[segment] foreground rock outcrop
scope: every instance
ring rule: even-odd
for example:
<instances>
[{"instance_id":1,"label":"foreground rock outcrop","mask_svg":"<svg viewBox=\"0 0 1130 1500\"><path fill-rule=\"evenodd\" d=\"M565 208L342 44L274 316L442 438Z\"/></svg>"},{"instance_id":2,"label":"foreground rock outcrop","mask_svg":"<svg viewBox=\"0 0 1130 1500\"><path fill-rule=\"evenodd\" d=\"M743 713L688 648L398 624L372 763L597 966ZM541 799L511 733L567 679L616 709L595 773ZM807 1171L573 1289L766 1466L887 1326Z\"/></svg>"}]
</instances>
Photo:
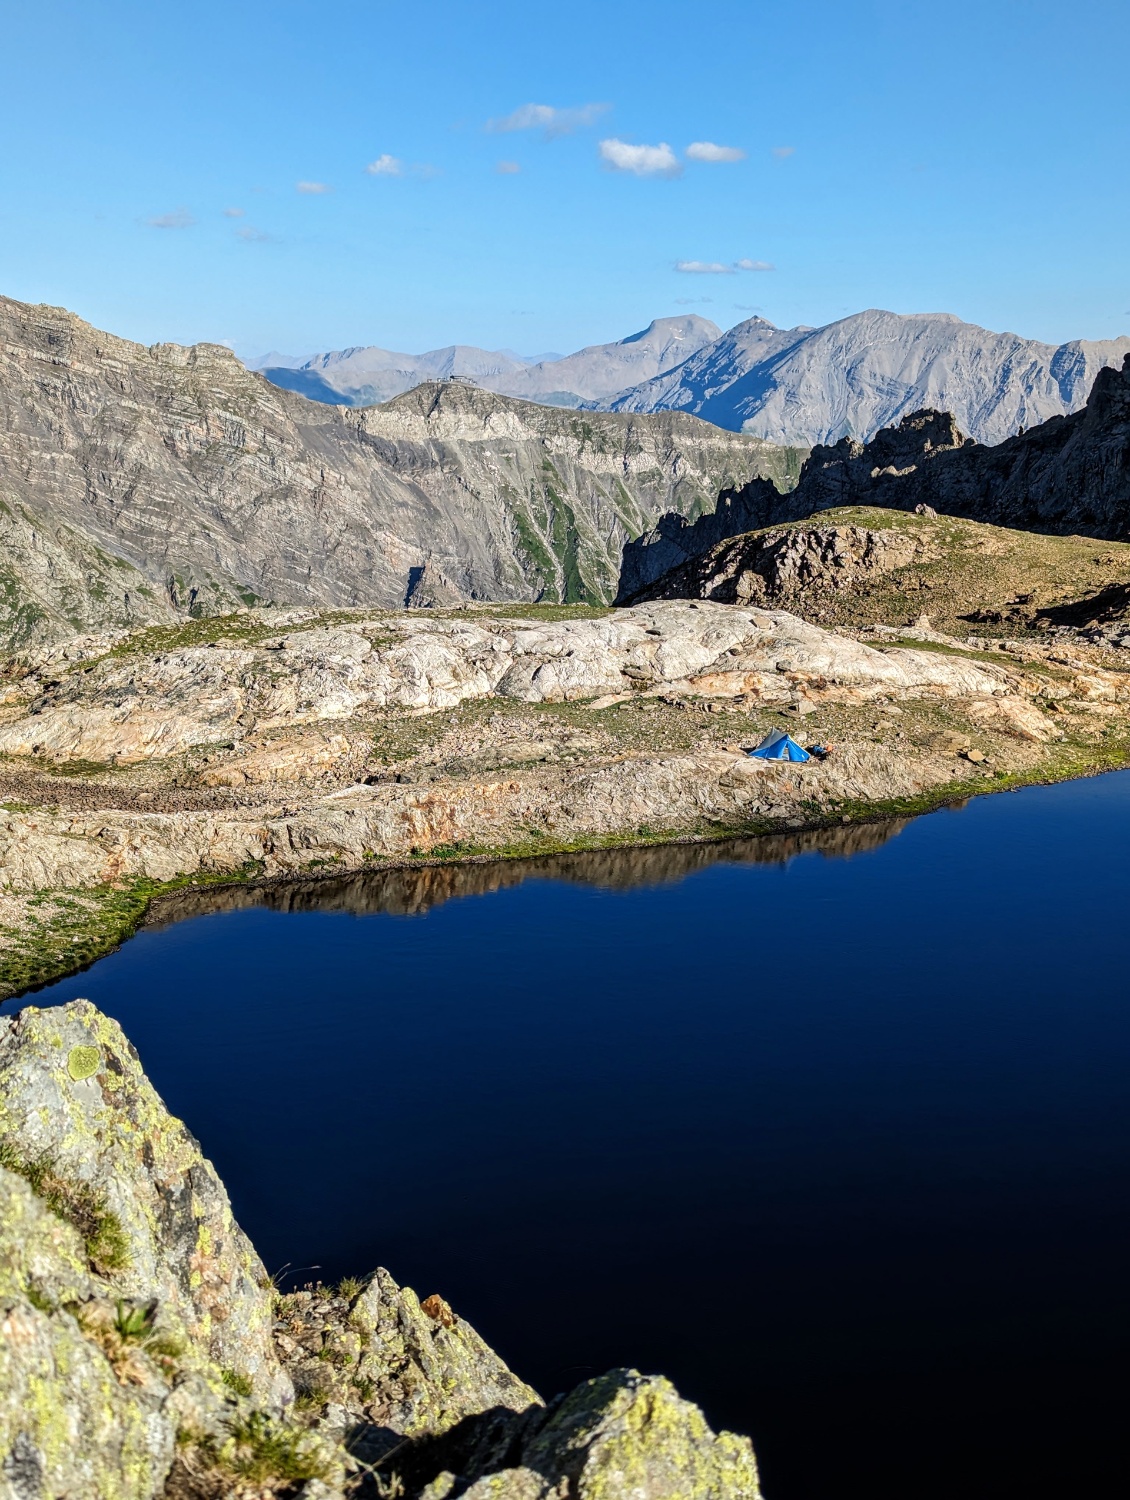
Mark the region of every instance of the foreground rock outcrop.
<instances>
[{"instance_id":1,"label":"foreground rock outcrop","mask_svg":"<svg viewBox=\"0 0 1130 1500\"><path fill-rule=\"evenodd\" d=\"M757 1500L755 1461L748 1439L712 1433L700 1413L661 1378L614 1371L545 1405L439 1296L419 1300L380 1269L365 1283L277 1294L232 1216L224 1189L188 1131L164 1109L121 1030L87 1001L52 1009L26 1008L0 1026L0 1500L71 1496L92 1500L260 1500L279 1495L331 1500L344 1495L537 1500L566 1493L591 1500Z\"/></svg>"}]
</instances>

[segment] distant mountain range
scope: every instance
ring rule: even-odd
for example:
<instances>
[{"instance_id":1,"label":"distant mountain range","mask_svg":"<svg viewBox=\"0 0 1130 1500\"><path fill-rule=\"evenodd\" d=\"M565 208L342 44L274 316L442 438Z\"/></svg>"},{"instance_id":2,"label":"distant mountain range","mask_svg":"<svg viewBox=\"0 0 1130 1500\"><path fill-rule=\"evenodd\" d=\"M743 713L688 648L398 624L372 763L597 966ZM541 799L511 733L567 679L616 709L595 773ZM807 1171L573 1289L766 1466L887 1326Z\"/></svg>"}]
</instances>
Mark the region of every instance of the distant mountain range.
<instances>
[{"instance_id":1,"label":"distant mountain range","mask_svg":"<svg viewBox=\"0 0 1130 1500\"><path fill-rule=\"evenodd\" d=\"M357 406L379 404L426 381L453 378L468 380L488 390L545 404L576 408L589 402L601 410L628 389L674 369L720 337L721 329L707 319L692 315L654 320L647 328L615 343L591 346L565 357L553 355L530 361L509 351L488 351L471 346L454 345L415 356L370 346L320 354L300 363L275 353L248 364L278 386L330 404Z\"/></svg>"},{"instance_id":2,"label":"distant mountain range","mask_svg":"<svg viewBox=\"0 0 1130 1500\"><path fill-rule=\"evenodd\" d=\"M572 355L530 363L511 353L455 346L415 357L367 347L319 355L296 366L272 355L254 364L274 383L317 400L346 405L375 405L425 380L459 376L496 392L548 404L627 412L685 411L721 427L790 445L833 443L846 435L865 440L915 410L930 408L951 411L961 429L982 443L997 443L1017 430L1081 408L1100 368L1119 365L1130 348L1130 337L1054 345L981 328L947 314L904 315L872 309L819 328L780 329L761 317L751 318L724 333L708 319L692 316L656 320L641 332L615 343L591 346Z\"/></svg>"}]
</instances>

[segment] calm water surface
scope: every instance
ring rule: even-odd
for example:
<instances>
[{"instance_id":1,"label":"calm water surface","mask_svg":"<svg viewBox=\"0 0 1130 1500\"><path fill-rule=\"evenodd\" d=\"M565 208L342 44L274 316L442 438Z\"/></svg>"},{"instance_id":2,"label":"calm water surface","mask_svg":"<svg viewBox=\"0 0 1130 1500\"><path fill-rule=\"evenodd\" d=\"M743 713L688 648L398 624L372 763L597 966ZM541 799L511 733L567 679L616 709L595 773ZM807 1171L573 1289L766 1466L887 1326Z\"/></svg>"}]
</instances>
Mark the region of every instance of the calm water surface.
<instances>
[{"instance_id":1,"label":"calm water surface","mask_svg":"<svg viewBox=\"0 0 1130 1500\"><path fill-rule=\"evenodd\" d=\"M85 974L39 993L41 1005L86 995L122 1022L161 1093L203 1141L267 1265L332 1279L382 1263L424 1295L437 1289L546 1395L616 1364L666 1372L719 1423L754 1434L769 1500L1123 1496L1130 1227L1130 1014L1127 994L1130 773L992 798L905 824L838 835L378 876L193 900Z\"/></svg>"}]
</instances>

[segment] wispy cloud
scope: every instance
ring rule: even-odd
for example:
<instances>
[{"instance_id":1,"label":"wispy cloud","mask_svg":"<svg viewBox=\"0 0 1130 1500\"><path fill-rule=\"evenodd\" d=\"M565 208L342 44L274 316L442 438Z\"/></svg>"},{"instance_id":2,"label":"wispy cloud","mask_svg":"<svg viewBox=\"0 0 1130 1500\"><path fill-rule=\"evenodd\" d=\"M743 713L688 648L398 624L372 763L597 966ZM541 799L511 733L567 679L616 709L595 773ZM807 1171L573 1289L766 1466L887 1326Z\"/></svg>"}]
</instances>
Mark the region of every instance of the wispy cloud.
<instances>
[{"instance_id":1,"label":"wispy cloud","mask_svg":"<svg viewBox=\"0 0 1130 1500\"><path fill-rule=\"evenodd\" d=\"M627 172L641 177L652 176L672 178L681 174L682 166L671 147L665 141L655 145L636 145L614 138L600 141L599 150L600 156L609 170Z\"/></svg>"},{"instance_id":2,"label":"wispy cloud","mask_svg":"<svg viewBox=\"0 0 1130 1500\"><path fill-rule=\"evenodd\" d=\"M185 208L181 207L171 212L151 217L147 221L149 226L157 229L170 230L185 229L194 225L196 221L192 214Z\"/></svg>"},{"instance_id":3,"label":"wispy cloud","mask_svg":"<svg viewBox=\"0 0 1130 1500\"><path fill-rule=\"evenodd\" d=\"M779 146L772 148L772 155L779 159L786 159L794 154L796 148L792 146Z\"/></svg>"},{"instance_id":4,"label":"wispy cloud","mask_svg":"<svg viewBox=\"0 0 1130 1500\"><path fill-rule=\"evenodd\" d=\"M675 263L675 270L680 273L699 274L735 274L733 265L717 262L707 262L696 260L682 260Z\"/></svg>"},{"instance_id":5,"label":"wispy cloud","mask_svg":"<svg viewBox=\"0 0 1130 1500\"><path fill-rule=\"evenodd\" d=\"M323 195L332 192L332 188L327 184L315 181L301 180L295 184L297 193L309 195Z\"/></svg>"},{"instance_id":6,"label":"wispy cloud","mask_svg":"<svg viewBox=\"0 0 1130 1500\"><path fill-rule=\"evenodd\" d=\"M539 129L549 140L593 125L611 106L606 103L592 103L564 108L543 104L529 103L521 106L509 115L489 120L485 128L489 131L501 133Z\"/></svg>"},{"instance_id":7,"label":"wispy cloud","mask_svg":"<svg viewBox=\"0 0 1130 1500\"><path fill-rule=\"evenodd\" d=\"M714 299L709 297L689 298L674 298L675 305L686 306L690 305L709 304L713 303Z\"/></svg>"},{"instance_id":8,"label":"wispy cloud","mask_svg":"<svg viewBox=\"0 0 1130 1500\"><path fill-rule=\"evenodd\" d=\"M248 243L270 243L274 241L274 237L252 225L240 226L235 232L238 238Z\"/></svg>"},{"instance_id":9,"label":"wispy cloud","mask_svg":"<svg viewBox=\"0 0 1130 1500\"><path fill-rule=\"evenodd\" d=\"M228 207L223 210L224 216L230 218L240 218L244 216L245 212L242 208L236 207Z\"/></svg>"},{"instance_id":10,"label":"wispy cloud","mask_svg":"<svg viewBox=\"0 0 1130 1500\"><path fill-rule=\"evenodd\" d=\"M681 260L676 262L674 268L677 272L693 274L732 275L741 272L756 272L771 271L776 268L768 262L744 258L731 263L711 262L696 260Z\"/></svg>"},{"instance_id":11,"label":"wispy cloud","mask_svg":"<svg viewBox=\"0 0 1130 1500\"><path fill-rule=\"evenodd\" d=\"M502 160L497 163L495 170L498 174L505 175L515 175L520 173L521 169L520 164L516 162L508 160Z\"/></svg>"},{"instance_id":12,"label":"wispy cloud","mask_svg":"<svg viewBox=\"0 0 1130 1500\"><path fill-rule=\"evenodd\" d=\"M428 163L408 163L389 153L384 153L366 166L365 170L367 174L379 177L403 177L410 176L425 179L430 179L440 174L440 169Z\"/></svg>"},{"instance_id":13,"label":"wispy cloud","mask_svg":"<svg viewBox=\"0 0 1130 1500\"><path fill-rule=\"evenodd\" d=\"M747 153L741 148L721 145L707 141L692 142L686 149L685 154L688 160L713 163L731 163L745 159Z\"/></svg>"}]
</instances>

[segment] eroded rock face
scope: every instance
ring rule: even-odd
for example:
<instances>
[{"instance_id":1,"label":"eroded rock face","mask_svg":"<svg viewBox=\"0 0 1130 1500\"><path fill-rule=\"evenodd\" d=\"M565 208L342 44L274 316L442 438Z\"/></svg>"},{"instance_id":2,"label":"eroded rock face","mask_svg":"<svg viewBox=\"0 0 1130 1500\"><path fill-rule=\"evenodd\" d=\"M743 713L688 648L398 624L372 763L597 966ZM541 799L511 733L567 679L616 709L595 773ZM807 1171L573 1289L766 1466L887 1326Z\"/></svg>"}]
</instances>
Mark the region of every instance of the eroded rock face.
<instances>
[{"instance_id":1,"label":"eroded rock face","mask_svg":"<svg viewBox=\"0 0 1130 1500\"><path fill-rule=\"evenodd\" d=\"M673 512L625 546L617 599L621 603L655 595L648 592L665 574L710 551L727 538L843 506L879 506L911 511L922 505L943 514L1057 534L1076 533L1116 540L1130 537L1130 357L1120 367L1099 369L1084 409L1067 416L1057 416L988 447L964 437L950 413L927 410L912 413L865 444L851 438L811 449L795 488L784 495L757 478L692 524Z\"/></svg>"},{"instance_id":2,"label":"eroded rock face","mask_svg":"<svg viewBox=\"0 0 1130 1500\"><path fill-rule=\"evenodd\" d=\"M750 604L790 603L811 609L813 598L825 591L849 588L861 581L904 567L931 554L925 540L904 532L851 526L815 527L801 529L743 535L721 543L679 565L626 601L630 603L662 598L700 598L720 602Z\"/></svg>"}]
</instances>

